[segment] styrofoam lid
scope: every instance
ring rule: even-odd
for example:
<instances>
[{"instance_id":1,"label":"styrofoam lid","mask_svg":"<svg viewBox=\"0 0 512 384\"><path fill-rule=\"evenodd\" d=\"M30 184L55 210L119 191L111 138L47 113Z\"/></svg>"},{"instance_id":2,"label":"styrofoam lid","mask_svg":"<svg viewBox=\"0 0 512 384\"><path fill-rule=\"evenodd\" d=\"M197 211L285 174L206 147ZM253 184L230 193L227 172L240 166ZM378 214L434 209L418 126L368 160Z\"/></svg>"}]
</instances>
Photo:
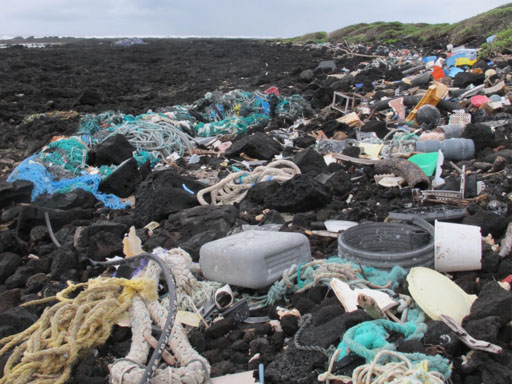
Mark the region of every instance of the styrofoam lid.
<instances>
[{"instance_id":1,"label":"styrofoam lid","mask_svg":"<svg viewBox=\"0 0 512 384\"><path fill-rule=\"evenodd\" d=\"M460 325L463 318L470 313L470 309L477 296L466 294L460 287L447 277L431 269L423 267L413 267L406 278L409 285L409 291L414 300L429 317L434 320L439 320L441 315L447 315L453 318Z\"/></svg>"}]
</instances>

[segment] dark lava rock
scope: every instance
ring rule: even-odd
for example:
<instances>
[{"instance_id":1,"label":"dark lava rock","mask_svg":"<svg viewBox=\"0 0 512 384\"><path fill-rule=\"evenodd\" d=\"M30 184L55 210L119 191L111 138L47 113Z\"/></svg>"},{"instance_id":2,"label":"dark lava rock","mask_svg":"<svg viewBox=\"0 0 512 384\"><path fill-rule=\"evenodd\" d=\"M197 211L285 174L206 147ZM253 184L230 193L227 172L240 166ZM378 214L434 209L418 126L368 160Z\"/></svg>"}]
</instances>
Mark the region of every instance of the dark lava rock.
<instances>
[{"instance_id":1,"label":"dark lava rock","mask_svg":"<svg viewBox=\"0 0 512 384\"><path fill-rule=\"evenodd\" d=\"M235 366L231 361L225 360L218 363L213 364L211 367L211 377L216 377L225 375L233 373L237 370Z\"/></svg>"},{"instance_id":2,"label":"dark lava rock","mask_svg":"<svg viewBox=\"0 0 512 384\"><path fill-rule=\"evenodd\" d=\"M17 255L13 253L8 252L0 254L0 284L4 284L5 280L11 275L12 275L21 263L21 258Z\"/></svg>"},{"instance_id":3,"label":"dark lava rock","mask_svg":"<svg viewBox=\"0 0 512 384\"><path fill-rule=\"evenodd\" d=\"M512 354L507 351L498 355L491 354L480 351L475 351L467 363L462 365L462 369L466 372L472 373L476 371L480 372L481 378L480 383L487 384L510 384L512 381Z\"/></svg>"},{"instance_id":4,"label":"dark lava rock","mask_svg":"<svg viewBox=\"0 0 512 384\"><path fill-rule=\"evenodd\" d=\"M471 308L470 314L464 318L462 324L463 328L469 321L482 319L494 316L501 318L502 324L506 324L512 320L512 292L508 291L503 288L496 282L489 282L483 286L478 297L472 305Z\"/></svg>"},{"instance_id":5,"label":"dark lava rock","mask_svg":"<svg viewBox=\"0 0 512 384\"><path fill-rule=\"evenodd\" d=\"M44 213L47 212L54 232L59 231L63 226L76 220L89 219L91 218L92 214L91 210L76 208L67 210L51 209L31 205L18 207L19 209L17 216L17 233L20 238L28 240L30 231L34 226L41 225L46 225L44 217Z\"/></svg>"},{"instance_id":6,"label":"dark lava rock","mask_svg":"<svg viewBox=\"0 0 512 384\"><path fill-rule=\"evenodd\" d=\"M94 207L97 201L95 197L90 192L80 189L75 190L64 194L59 193L48 195L50 194L42 194L37 197L33 203L33 205L60 210L66 210L76 208L88 209Z\"/></svg>"},{"instance_id":7,"label":"dark lava rock","mask_svg":"<svg viewBox=\"0 0 512 384\"><path fill-rule=\"evenodd\" d=\"M451 331L447 325L440 321L427 323L428 327L426 334L425 332L424 341L425 345L439 345L445 348L445 349L448 354L455 355L458 353L462 345L460 341L457 337L455 333Z\"/></svg>"},{"instance_id":8,"label":"dark lava rock","mask_svg":"<svg viewBox=\"0 0 512 384\"><path fill-rule=\"evenodd\" d=\"M268 160L272 159L276 155L280 153L282 148L280 144L269 136L263 133L259 132L249 136L242 136L238 139L234 141L232 146L226 151L226 156L229 158L240 155L242 152L253 158Z\"/></svg>"},{"instance_id":9,"label":"dark lava rock","mask_svg":"<svg viewBox=\"0 0 512 384\"><path fill-rule=\"evenodd\" d=\"M483 124L468 124L464 130L463 137L469 139L473 140L475 147L475 151L478 152L486 148L495 146L495 140L494 135L490 127Z\"/></svg>"},{"instance_id":10,"label":"dark lava rock","mask_svg":"<svg viewBox=\"0 0 512 384\"><path fill-rule=\"evenodd\" d=\"M92 236L90 245L89 245L87 254L89 258L98 261L105 261L106 258L121 254L123 250L122 238L112 233L106 232L100 232Z\"/></svg>"},{"instance_id":11,"label":"dark lava rock","mask_svg":"<svg viewBox=\"0 0 512 384\"><path fill-rule=\"evenodd\" d=\"M225 350L229 348L231 344L231 342L225 337L218 337L220 338L212 339L208 339L206 340L207 344L207 349L210 350Z\"/></svg>"},{"instance_id":12,"label":"dark lava rock","mask_svg":"<svg viewBox=\"0 0 512 384\"><path fill-rule=\"evenodd\" d=\"M39 318L34 313L27 308L23 307L16 307L8 310L6 312L0 313L0 339L6 337L15 333L18 333L24 330L33 324Z\"/></svg>"},{"instance_id":13,"label":"dark lava rock","mask_svg":"<svg viewBox=\"0 0 512 384\"><path fill-rule=\"evenodd\" d=\"M280 323L284 333L287 337L290 337L294 335L299 328L298 322L299 320L297 316L291 315L287 315L282 317Z\"/></svg>"},{"instance_id":14,"label":"dark lava rock","mask_svg":"<svg viewBox=\"0 0 512 384\"><path fill-rule=\"evenodd\" d=\"M231 346L232 349L236 351L243 352L248 352L249 350L249 344L243 340L236 340Z\"/></svg>"},{"instance_id":15,"label":"dark lava rock","mask_svg":"<svg viewBox=\"0 0 512 384\"><path fill-rule=\"evenodd\" d=\"M310 69L309 69L302 71L299 76L300 80L304 82L309 82L313 79L314 75L314 71Z\"/></svg>"},{"instance_id":16,"label":"dark lava rock","mask_svg":"<svg viewBox=\"0 0 512 384\"><path fill-rule=\"evenodd\" d=\"M501 216L493 212L488 211L481 209L474 214L475 215L467 216L462 220L463 224L472 225L481 227L481 233L484 237L491 233L494 238L498 238L504 234L508 225L508 221L506 217Z\"/></svg>"},{"instance_id":17,"label":"dark lava rock","mask_svg":"<svg viewBox=\"0 0 512 384\"><path fill-rule=\"evenodd\" d=\"M206 349L206 340L204 335L202 332L194 330L188 336L190 342L192 346L197 352L201 353L205 351Z\"/></svg>"},{"instance_id":18,"label":"dark lava rock","mask_svg":"<svg viewBox=\"0 0 512 384\"><path fill-rule=\"evenodd\" d=\"M123 198L129 197L135 190L138 185L142 180L142 177L137 166L137 162L133 157L124 163L114 172L100 183L98 190L101 192L108 194L113 194Z\"/></svg>"},{"instance_id":19,"label":"dark lava rock","mask_svg":"<svg viewBox=\"0 0 512 384\"><path fill-rule=\"evenodd\" d=\"M273 181L263 181L258 183L250 189L249 189L248 193L245 198L255 203L259 204L263 204L265 198L278 190L280 186L279 182Z\"/></svg>"},{"instance_id":20,"label":"dark lava rock","mask_svg":"<svg viewBox=\"0 0 512 384\"><path fill-rule=\"evenodd\" d=\"M384 121L376 120L370 120L365 124L361 127L361 131L364 132L375 132L379 138L383 139L386 134L390 131L387 129L386 124Z\"/></svg>"},{"instance_id":21,"label":"dark lava rock","mask_svg":"<svg viewBox=\"0 0 512 384\"><path fill-rule=\"evenodd\" d=\"M498 341L497 337L499 332L502 325L501 318L496 316L490 316L482 319L472 320L466 322L464 327L467 332L477 340L483 340L492 343L496 344Z\"/></svg>"},{"instance_id":22,"label":"dark lava rock","mask_svg":"<svg viewBox=\"0 0 512 384\"><path fill-rule=\"evenodd\" d=\"M61 276L63 274L76 266L77 262L76 257L73 251L70 247L61 247L54 251L51 255L52 263L50 272L53 278L59 279ZM99 260L104 261L104 259L98 259L94 258L94 260ZM92 256L97 257L93 253Z\"/></svg>"},{"instance_id":23,"label":"dark lava rock","mask_svg":"<svg viewBox=\"0 0 512 384\"><path fill-rule=\"evenodd\" d=\"M397 349L399 352L408 353L425 353L425 349L423 344L421 341L417 340L410 340L402 342L398 345Z\"/></svg>"},{"instance_id":24,"label":"dark lava rock","mask_svg":"<svg viewBox=\"0 0 512 384\"><path fill-rule=\"evenodd\" d=\"M272 384L288 383L289 384L309 384L317 382L318 373L314 370L318 368L325 371L325 363L327 358L323 353L312 351L305 351L297 350L295 346L291 345L285 350L277 354L274 359L265 369L265 382Z\"/></svg>"},{"instance_id":25,"label":"dark lava rock","mask_svg":"<svg viewBox=\"0 0 512 384\"><path fill-rule=\"evenodd\" d=\"M121 242L124 235L127 231L127 226L123 224L111 221L100 220L86 227L81 227L78 229L79 233L77 236L77 248L85 248L92 244L94 236L103 233L110 233Z\"/></svg>"},{"instance_id":26,"label":"dark lava rock","mask_svg":"<svg viewBox=\"0 0 512 384\"><path fill-rule=\"evenodd\" d=\"M326 323L332 319L341 315L345 312L341 305L326 305L328 306L323 306L317 311L315 313L312 324L315 326L319 326Z\"/></svg>"},{"instance_id":27,"label":"dark lava rock","mask_svg":"<svg viewBox=\"0 0 512 384\"><path fill-rule=\"evenodd\" d=\"M310 146L315 144L316 143L316 139L310 136L309 136L305 135L307 136L302 136L298 138L294 141L294 145L297 147L302 148L307 148Z\"/></svg>"},{"instance_id":28,"label":"dark lava rock","mask_svg":"<svg viewBox=\"0 0 512 384\"><path fill-rule=\"evenodd\" d=\"M31 200L31 196L33 188L33 184L31 182L23 180L19 180L12 183L4 181L0 182L0 208L3 208L13 204L20 203L29 203Z\"/></svg>"},{"instance_id":29,"label":"dark lava rock","mask_svg":"<svg viewBox=\"0 0 512 384\"><path fill-rule=\"evenodd\" d=\"M138 227L142 227L152 221L162 221L170 214L199 205L196 196L189 193L182 187L185 185L195 193L204 188L205 186L190 178L179 176L173 169L160 172L155 172L140 184L136 193L135 222Z\"/></svg>"},{"instance_id":30,"label":"dark lava rock","mask_svg":"<svg viewBox=\"0 0 512 384\"><path fill-rule=\"evenodd\" d=\"M310 176L301 174L295 176L291 179L285 182L271 195L266 197L264 201L265 206L269 208L274 209L280 212L304 212L316 209L326 205L331 201L331 196L324 186Z\"/></svg>"},{"instance_id":31,"label":"dark lava rock","mask_svg":"<svg viewBox=\"0 0 512 384\"><path fill-rule=\"evenodd\" d=\"M462 88L466 88L467 86L471 84L476 85L482 84L483 83L485 79L485 75L483 74L477 74L469 72L461 72L456 75L454 79L454 87Z\"/></svg>"},{"instance_id":32,"label":"dark lava rock","mask_svg":"<svg viewBox=\"0 0 512 384\"><path fill-rule=\"evenodd\" d=\"M18 306L21 302L21 298L23 291L19 288L9 290L5 291L0 294L0 313L4 312L14 307Z\"/></svg>"},{"instance_id":33,"label":"dark lava rock","mask_svg":"<svg viewBox=\"0 0 512 384\"><path fill-rule=\"evenodd\" d=\"M363 309L348 313L344 313L318 326L310 325L304 329L299 340L300 344L309 346L313 345L328 348L330 345L337 344L346 330L360 323L361 322L371 320L368 314ZM315 316L313 315L313 321Z\"/></svg>"},{"instance_id":34,"label":"dark lava rock","mask_svg":"<svg viewBox=\"0 0 512 384\"><path fill-rule=\"evenodd\" d=\"M100 143L100 144L88 153L88 164L96 166L107 165L119 165L124 161L132 157L132 155L136 148L132 146L123 134L117 134Z\"/></svg>"},{"instance_id":35,"label":"dark lava rock","mask_svg":"<svg viewBox=\"0 0 512 384\"><path fill-rule=\"evenodd\" d=\"M188 209L184 209L177 213L171 214L165 222L165 230L171 233L175 233L180 247L190 253L194 260L197 260L199 256L199 248L206 242L215 240L226 236L235 224L239 213L237 208L233 206L201 206Z\"/></svg>"},{"instance_id":36,"label":"dark lava rock","mask_svg":"<svg viewBox=\"0 0 512 384\"><path fill-rule=\"evenodd\" d=\"M98 92L90 90L85 90L80 96L77 100L79 104L86 105L95 105L100 104L104 101L102 97Z\"/></svg>"},{"instance_id":37,"label":"dark lava rock","mask_svg":"<svg viewBox=\"0 0 512 384\"><path fill-rule=\"evenodd\" d=\"M214 339L219 338L225 335L230 331L233 329L234 325L233 320L229 318L226 318L213 323L205 332L206 337Z\"/></svg>"},{"instance_id":38,"label":"dark lava rock","mask_svg":"<svg viewBox=\"0 0 512 384\"><path fill-rule=\"evenodd\" d=\"M303 174L311 172L317 173L321 173L327 170L327 166L322 155L312 148L309 148L300 152L293 158L293 162L298 166Z\"/></svg>"},{"instance_id":39,"label":"dark lava rock","mask_svg":"<svg viewBox=\"0 0 512 384\"><path fill-rule=\"evenodd\" d=\"M20 266L15 272L15 273L10 276L6 279L5 284L9 289L13 288L24 287L27 281L31 276L34 272L33 268L29 266Z\"/></svg>"}]
</instances>

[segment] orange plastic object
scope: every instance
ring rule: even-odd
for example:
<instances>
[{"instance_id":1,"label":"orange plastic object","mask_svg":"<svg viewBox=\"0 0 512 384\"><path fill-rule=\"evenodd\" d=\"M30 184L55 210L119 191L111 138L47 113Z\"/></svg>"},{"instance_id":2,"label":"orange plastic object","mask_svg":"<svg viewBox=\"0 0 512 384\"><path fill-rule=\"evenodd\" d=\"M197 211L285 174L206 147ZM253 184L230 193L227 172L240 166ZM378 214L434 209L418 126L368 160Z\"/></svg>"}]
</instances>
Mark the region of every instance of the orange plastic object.
<instances>
[{"instance_id":1,"label":"orange plastic object","mask_svg":"<svg viewBox=\"0 0 512 384\"><path fill-rule=\"evenodd\" d=\"M409 121L415 120L418 109L424 105L429 104L435 106L438 104L441 99L445 96L448 91L448 87L441 83L436 83L428 88L427 92L420 101L410 113L406 118L406 122L411 122Z\"/></svg>"},{"instance_id":2,"label":"orange plastic object","mask_svg":"<svg viewBox=\"0 0 512 384\"><path fill-rule=\"evenodd\" d=\"M444 71L443 71L441 67L437 66L434 66L433 68L433 72L432 74L435 81L439 80L445 77Z\"/></svg>"}]
</instances>

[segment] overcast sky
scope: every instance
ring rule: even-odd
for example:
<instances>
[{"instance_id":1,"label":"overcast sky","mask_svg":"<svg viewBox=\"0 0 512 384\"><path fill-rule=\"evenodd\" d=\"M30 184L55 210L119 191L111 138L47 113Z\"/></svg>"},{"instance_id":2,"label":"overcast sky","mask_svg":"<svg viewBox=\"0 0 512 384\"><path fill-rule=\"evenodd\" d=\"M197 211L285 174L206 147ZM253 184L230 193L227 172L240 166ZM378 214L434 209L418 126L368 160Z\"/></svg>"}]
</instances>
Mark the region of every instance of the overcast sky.
<instances>
[{"instance_id":1,"label":"overcast sky","mask_svg":"<svg viewBox=\"0 0 512 384\"><path fill-rule=\"evenodd\" d=\"M381 21L424 22L432 23L455 22L507 3L507 1L487 0L310 0L122 0L0 0L0 35L71 36L235 36L258 37L289 37L322 30L330 32L344 26L356 23Z\"/></svg>"}]
</instances>

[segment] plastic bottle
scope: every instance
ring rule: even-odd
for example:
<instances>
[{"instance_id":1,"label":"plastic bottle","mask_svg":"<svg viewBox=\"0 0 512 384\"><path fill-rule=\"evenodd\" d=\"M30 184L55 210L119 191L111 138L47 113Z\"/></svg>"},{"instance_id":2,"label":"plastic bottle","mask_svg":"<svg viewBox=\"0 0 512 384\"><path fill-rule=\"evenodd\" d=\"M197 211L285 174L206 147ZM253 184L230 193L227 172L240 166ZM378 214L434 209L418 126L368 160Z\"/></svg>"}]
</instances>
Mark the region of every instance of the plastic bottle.
<instances>
[{"instance_id":1,"label":"plastic bottle","mask_svg":"<svg viewBox=\"0 0 512 384\"><path fill-rule=\"evenodd\" d=\"M475 148L473 140L461 138L455 138L441 141L432 140L420 141L416 141L416 152L437 152L440 148L446 160L453 160L457 161L464 160L468 160L473 158L475 152Z\"/></svg>"},{"instance_id":2,"label":"plastic bottle","mask_svg":"<svg viewBox=\"0 0 512 384\"><path fill-rule=\"evenodd\" d=\"M300 233L276 232L250 230L204 244L200 250L200 263L203 274L207 279L247 288L258 289L266 287L270 285L281 277L283 272L292 266L311 261L311 254L309 241L307 237Z\"/></svg>"},{"instance_id":3,"label":"plastic bottle","mask_svg":"<svg viewBox=\"0 0 512 384\"><path fill-rule=\"evenodd\" d=\"M443 130L445 139L460 138L462 137L464 130L464 128L459 124L447 124L449 125L444 125L439 127Z\"/></svg>"}]
</instances>

